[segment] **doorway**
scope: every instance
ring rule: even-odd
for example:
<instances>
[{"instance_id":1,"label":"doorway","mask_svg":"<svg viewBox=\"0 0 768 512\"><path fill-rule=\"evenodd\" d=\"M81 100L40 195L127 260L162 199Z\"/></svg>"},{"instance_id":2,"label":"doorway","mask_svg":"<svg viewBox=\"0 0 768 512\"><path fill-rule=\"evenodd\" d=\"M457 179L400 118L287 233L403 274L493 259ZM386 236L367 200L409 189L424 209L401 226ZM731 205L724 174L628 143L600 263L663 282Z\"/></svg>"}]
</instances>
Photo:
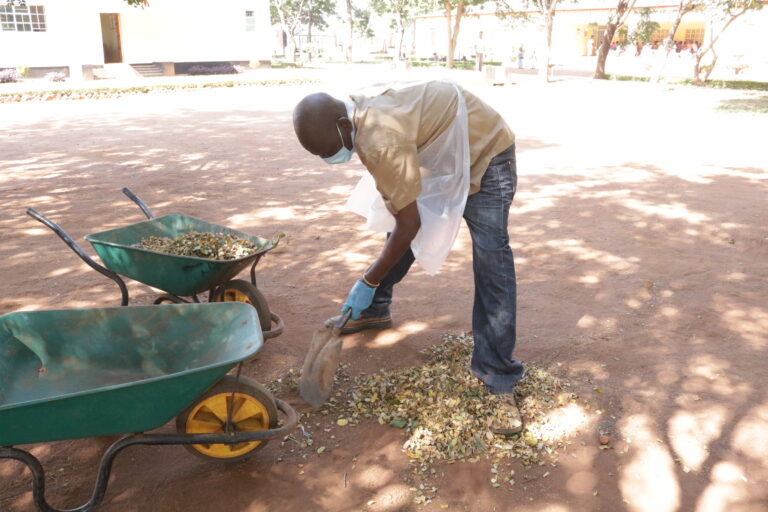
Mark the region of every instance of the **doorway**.
<instances>
[{"instance_id":1,"label":"doorway","mask_svg":"<svg viewBox=\"0 0 768 512\"><path fill-rule=\"evenodd\" d=\"M120 14L113 13L100 13L102 35L104 58L105 63L119 63L123 62L122 55L119 15Z\"/></svg>"}]
</instances>

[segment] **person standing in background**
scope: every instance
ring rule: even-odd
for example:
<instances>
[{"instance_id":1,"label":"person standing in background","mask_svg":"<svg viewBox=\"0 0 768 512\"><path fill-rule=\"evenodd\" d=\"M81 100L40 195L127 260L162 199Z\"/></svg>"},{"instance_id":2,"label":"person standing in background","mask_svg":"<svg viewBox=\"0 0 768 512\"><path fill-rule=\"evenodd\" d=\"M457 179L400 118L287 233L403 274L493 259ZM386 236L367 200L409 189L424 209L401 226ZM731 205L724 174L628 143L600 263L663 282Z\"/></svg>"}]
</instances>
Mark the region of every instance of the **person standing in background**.
<instances>
[{"instance_id":1,"label":"person standing in background","mask_svg":"<svg viewBox=\"0 0 768 512\"><path fill-rule=\"evenodd\" d=\"M481 30L479 33L478 39L475 45L476 63L475 69L478 71L482 71L483 61L484 56L485 52L485 47L483 37L483 33Z\"/></svg>"},{"instance_id":2,"label":"person standing in background","mask_svg":"<svg viewBox=\"0 0 768 512\"><path fill-rule=\"evenodd\" d=\"M524 45L521 44L518 50L518 69L523 69L523 65L524 61L525 53Z\"/></svg>"}]
</instances>

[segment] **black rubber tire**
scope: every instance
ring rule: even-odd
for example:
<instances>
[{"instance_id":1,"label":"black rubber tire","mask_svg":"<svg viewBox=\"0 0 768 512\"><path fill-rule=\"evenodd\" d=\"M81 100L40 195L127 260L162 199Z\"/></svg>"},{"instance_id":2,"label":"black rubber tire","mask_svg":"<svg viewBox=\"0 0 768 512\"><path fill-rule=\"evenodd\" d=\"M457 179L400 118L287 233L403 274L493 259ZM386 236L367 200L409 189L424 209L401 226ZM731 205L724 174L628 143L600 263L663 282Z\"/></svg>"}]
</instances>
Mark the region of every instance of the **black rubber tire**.
<instances>
[{"instance_id":1,"label":"black rubber tire","mask_svg":"<svg viewBox=\"0 0 768 512\"><path fill-rule=\"evenodd\" d=\"M215 296L217 301L228 301L227 296L227 291L232 290L246 296L249 302L257 311L262 331L269 331L271 327L271 313L268 304L266 300L257 287L248 281L239 279L235 279L228 282L217 290Z\"/></svg>"},{"instance_id":2,"label":"black rubber tire","mask_svg":"<svg viewBox=\"0 0 768 512\"><path fill-rule=\"evenodd\" d=\"M178 434L187 434L186 426L188 418L192 411L203 401L217 394L234 392L248 395L262 404L268 413L268 429L276 428L278 424L278 409L270 392L263 386L254 380L241 375L239 379L239 386L234 375L226 375L199 398L176 417L176 429ZM192 454L205 460L221 462L233 462L249 457L264 447L269 441L264 440L247 452L237 456L225 458L210 456L200 451L193 445L182 445Z\"/></svg>"}]
</instances>

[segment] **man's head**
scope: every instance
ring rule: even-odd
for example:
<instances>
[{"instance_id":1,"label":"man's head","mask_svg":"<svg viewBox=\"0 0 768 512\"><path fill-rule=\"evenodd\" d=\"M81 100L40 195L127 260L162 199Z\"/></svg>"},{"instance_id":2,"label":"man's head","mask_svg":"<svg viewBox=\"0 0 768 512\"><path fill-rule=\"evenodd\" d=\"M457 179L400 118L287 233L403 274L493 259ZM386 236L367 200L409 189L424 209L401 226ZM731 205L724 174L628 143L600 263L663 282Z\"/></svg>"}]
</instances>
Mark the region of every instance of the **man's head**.
<instances>
[{"instance_id":1,"label":"man's head","mask_svg":"<svg viewBox=\"0 0 768 512\"><path fill-rule=\"evenodd\" d=\"M344 102L340 101L325 93L316 93L307 96L298 103L293 112L294 129L301 145L309 152L322 158L329 158L335 156L344 148L351 151L354 147L353 134L353 123L347 116L347 110Z\"/></svg>"}]
</instances>

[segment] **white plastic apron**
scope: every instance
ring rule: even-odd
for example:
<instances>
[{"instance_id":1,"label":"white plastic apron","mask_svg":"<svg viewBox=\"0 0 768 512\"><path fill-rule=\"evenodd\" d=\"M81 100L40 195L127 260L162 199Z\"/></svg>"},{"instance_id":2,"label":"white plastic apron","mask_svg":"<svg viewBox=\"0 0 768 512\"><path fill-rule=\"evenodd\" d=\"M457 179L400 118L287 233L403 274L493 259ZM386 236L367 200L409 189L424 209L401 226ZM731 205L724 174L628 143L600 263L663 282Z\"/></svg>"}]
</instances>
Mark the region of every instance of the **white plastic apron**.
<instances>
[{"instance_id":1,"label":"white plastic apron","mask_svg":"<svg viewBox=\"0 0 768 512\"><path fill-rule=\"evenodd\" d=\"M422 189L417 199L417 203L422 226L410 245L415 258L428 274L435 275L447 258L457 236L469 191L470 155L468 137L468 117L464 98L457 86L453 84L458 93L458 103L456 117L445 131L418 155ZM352 193L345 208L366 218L369 229L380 232L391 232L395 225L395 219L387 209L370 173L365 173Z\"/></svg>"}]
</instances>

